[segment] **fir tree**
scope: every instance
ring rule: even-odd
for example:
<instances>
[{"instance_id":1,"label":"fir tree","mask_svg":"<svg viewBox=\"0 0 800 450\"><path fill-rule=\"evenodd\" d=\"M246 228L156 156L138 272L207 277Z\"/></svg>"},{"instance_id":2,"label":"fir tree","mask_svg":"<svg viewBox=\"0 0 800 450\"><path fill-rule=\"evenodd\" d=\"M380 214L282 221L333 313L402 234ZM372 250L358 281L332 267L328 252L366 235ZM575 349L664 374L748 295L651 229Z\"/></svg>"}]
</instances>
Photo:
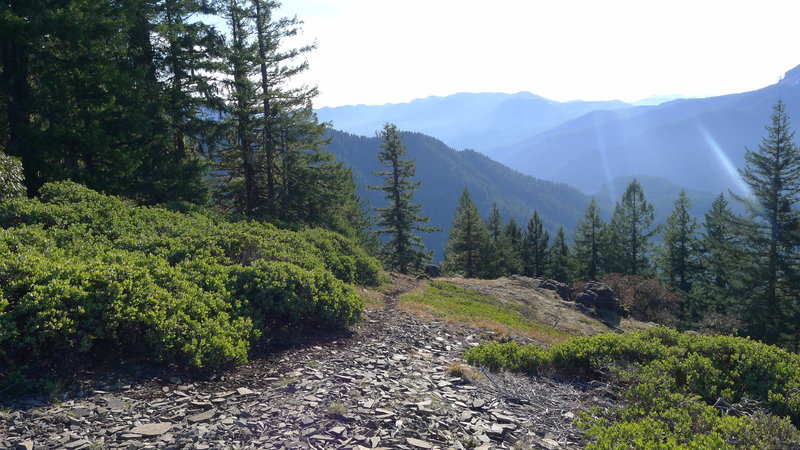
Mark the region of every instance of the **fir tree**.
<instances>
[{"instance_id":1,"label":"fir tree","mask_svg":"<svg viewBox=\"0 0 800 450\"><path fill-rule=\"evenodd\" d=\"M429 217L421 215L421 205L413 202L414 192L420 183L409 180L415 175L415 162L402 159L407 155L402 143L400 133L395 125L386 124L378 135L383 139L381 146L383 150L378 153L379 161L389 169L373 173L383 179L383 184L379 186L371 186L370 188L383 191L388 204L385 208L377 208L378 214L377 224L379 233L389 236L382 248L382 256L388 268L404 274L412 270L419 270L424 263L430 260L431 252L427 251L420 236L414 232L430 232L439 230L426 225Z\"/></svg>"},{"instance_id":2,"label":"fir tree","mask_svg":"<svg viewBox=\"0 0 800 450\"><path fill-rule=\"evenodd\" d=\"M724 196L721 192L715 199L710 208L705 214L699 245L699 266L701 270L692 286L692 294L687 305L687 312L690 320L697 321L708 312L730 315L735 314L735 276L735 261L739 259L734 230L734 217Z\"/></svg>"},{"instance_id":3,"label":"fir tree","mask_svg":"<svg viewBox=\"0 0 800 450\"><path fill-rule=\"evenodd\" d=\"M800 275L797 264L797 248L800 243L798 210L794 209L800 199L800 152L793 142L794 133L791 129L785 105L778 100L771 116L771 123L767 128L768 135L762 141L757 152L746 148L745 156L746 166L739 172L751 190L751 198L737 197L747 210L749 216L739 221L736 231L744 240L745 259L737 262L743 267L748 267L741 274L747 287L746 297L747 305L742 317L748 321L750 335L770 343L788 340L797 342L798 327L797 322Z\"/></svg>"},{"instance_id":4,"label":"fir tree","mask_svg":"<svg viewBox=\"0 0 800 450\"><path fill-rule=\"evenodd\" d=\"M468 278L482 277L488 275L487 266L491 264L489 251L490 243L490 235L480 216L477 207L472 200L469 192L466 188L462 193L455 211L447 243L445 247L444 266L445 271L452 273L461 273Z\"/></svg>"},{"instance_id":5,"label":"fir tree","mask_svg":"<svg viewBox=\"0 0 800 450\"><path fill-rule=\"evenodd\" d=\"M543 224L538 214L535 210L527 225L527 229L523 241L522 253L524 268L524 275L531 277L543 277L546 269L548 242L549 244L549 233L543 229Z\"/></svg>"},{"instance_id":6,"label":"fir tree","mask_svg":"<svg viewBox=\"0 0 800 450\"><path fill-rule=\"evenodd\" d=\"M504 228L501 239L503 243L503 252L504 266L503 273L506 275L523 274L523 269L522 251L523 243L523 234L522 230L515 220L511 218Z\"/></svg>"},{"instance_id":7,"label":"fir tree","mask_svg":"<svg viewBox=\"0 0 800 450\"><path fill-rule=\"evenodd\" d=\"M658 257L658 261L662 275L669 286L680 291L685 295L690 292L692 283L698 272L698 250L699 244L696 237L697 224L695 219L690 216L691 202L682 188L674 204L674 210L668 218L666 227L664 231L662 244Z\"/></svg>"},{"instance_id":8,"label":"fir tree","mask_svg":"<svg viewBox=\"0 0 800 450\"><path fill-rule=\"evenodd\" d=\"M593 198L584 213L583 220L579 221L576 228L574 238L574 255L576 275L579 279L588 280L597 280L602 271L602 261L603 235L606 224L601 220L599 209L594 198Z\"/></svg>"},{"instance_id":9,"label":"fir tree","mask_svg":"<svg viewBox=\"0 0 800 450\"><path fill-rule=\"evenodd\" d=\"M486 228L489 235L485 258L485 275L490 278L495 278L505 274L505 259L503 253L504 252L503 227L502 217L496 203L493 203L492 209L489 216L486 221Z\"/></svg>"},{"instance_id":10,"label":"fir tree","mask_svg":"<svg viewBox=\"0 0 800 450\"><path fill-rule=\"evenodd\" d=\"M561 227L555 237L551 246L548 251L548 276L553 279L568 284L571 280L571 262L568 245L563 227Z\"/></svg>"},{"instance_id":11,"label":"fir tree","mask_svg":"<svg viewBox=\"0 0 800 450\"><path fill-rule=\"evenodd\" d=\"M646 201L640 184L634 179L628 186L623 194L620 202L616 204L609 227L608 242L610 253L607 263L607 272L618 272L630 275L639 275L646 274L650 268L649 259L651 248L650 238L658 232L657 228L651 228L654 216L654 207Z\"/></svg>"}]
</instances>

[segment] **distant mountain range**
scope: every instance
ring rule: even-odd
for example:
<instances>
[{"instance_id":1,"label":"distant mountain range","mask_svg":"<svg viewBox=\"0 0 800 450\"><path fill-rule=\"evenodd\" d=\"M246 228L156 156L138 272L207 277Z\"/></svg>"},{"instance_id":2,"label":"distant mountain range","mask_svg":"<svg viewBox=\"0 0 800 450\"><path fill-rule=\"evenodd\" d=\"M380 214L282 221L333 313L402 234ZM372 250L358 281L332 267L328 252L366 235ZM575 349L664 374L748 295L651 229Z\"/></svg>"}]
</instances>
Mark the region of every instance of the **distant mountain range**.
<instances>
[{"instance_id":1,"label":"distant mountain range","mask_svg":"<svg viewBox=\"0 0 800 450\"><path fill-rule=\"evenodd\" d=\"M586 193L594 193L620 177L643 176L664 177L674 184L695 190L717 193L723 191L744 192L739 182L737 169L743 167L745 147L756 149L765 133L772 107L779 98L783 100L797 130L800 126L800 66L786 73L781 82L755 91L708 98L678 99L650 106L636 106L618 101L602 102L555 102L529 93L507 94L458 94L447 97L432 97L401 104L323 108L318 111L320 119L333 122L335 128L358 134L372 135L386 122L395 123L402 129L430 134L457 148L473 148L523 173L539 178L569 184ZM658 103L663 99L645 99L650 103Z\"/></svg>"},{"instance_id":2,"label":"distant mountain range","mask_svg":"<svg viewBox=\"0 0 800 450\"><path fill-rule=\"evenodd\" d=\"M756 150L766 132L764 127L769 124L772 107L780 98L786 103L788 113L798 124L800 119L800 89L797 84L800 67L787 73L782 82L756 91L709 98L676 100L656 106L637 107L613 111L594 111L520 142L497 149L494 155L496 159L530 175L568 183L586 192L596 191L604 182L621 176L642 175L662 176L684 187L715 192L731 190L742 193L737 170L744 166L745 146Z\"/></svg>"},{"instance_id":3,"label":"distant mountain range","mask_svg":"<svg viewBox=\"0 0 800 450\"><path fill-rule=\"evenodd\" d=\"M418 132L438 138L451 147L458 149L472 149L491 156L494 148L513 144L594 110L615 110L633 106L620 101L586 102L582 101L564 102L553 101L527 92L513 94L491 93L462 93L444 97L429 97L405 103L372 106L364 105L319 108L317 114L320 120L332 122L334 128L361 135L372 136L387 122L397 125L400 129Z\"/></svg>"},{"instance_id":4,"label":"distant mountain range","mask_svg":"<svg viewBox=\"0 0 800 450\"><path fill-rule=\"evenodd\" d=\"M517 172L475 151L456 151L437 139L418 133L405 132L402 140L407 149L409 158L415 160L417 171L415 180L421 182L415 200L423 205L423 213L430 216L430 224L441 228L445 231L425 235L424 240L429 249L434 250L436 261L441 259L458 198L463 188L468 188L483 217L487 217L493 203L497 203L505 221L513 217L523 229L535 209L542 216L546 228L553 236L561 225L571 235L590 200L589 196L566 184L538 179ZM367 189L367 185L376 185L382 181L372 171L383 170L376 155L380 149L380 139L376 137L365 137L330 129L328 135L330 142L328 149L353 169L359 192L371 205L384 207L386 203L379 191ZM681 187L659 177L643 177L638 180L642 184L647 200L655 206L657 223L664 223L671 210ZM605 220L609 219L614 206L631 179L621 178L605 186L595 195ZM689 196L694 204L694 212L698 218L709 208L714 195L705 192L689 191Z\"/></svg>"}]
</instances>

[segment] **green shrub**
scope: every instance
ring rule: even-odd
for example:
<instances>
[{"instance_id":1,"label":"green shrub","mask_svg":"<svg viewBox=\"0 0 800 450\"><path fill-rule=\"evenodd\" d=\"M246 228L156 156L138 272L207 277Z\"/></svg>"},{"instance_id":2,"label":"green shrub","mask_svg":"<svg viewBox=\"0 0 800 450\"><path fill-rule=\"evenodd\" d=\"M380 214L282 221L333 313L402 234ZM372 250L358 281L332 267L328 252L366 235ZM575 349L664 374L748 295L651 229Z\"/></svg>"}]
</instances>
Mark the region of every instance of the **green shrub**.
<instances>
[{"instance_id":1,"label":"green shrub","mask_svg":"<svg viewBox=\"0 0 800 450\"><path fill-rule=\"evenodd\" d=\"M357 245L347 238L339 234L320 229L305 229L300 232L304 239L312 244L321 252L321 256L327 268L338 278L346 282L364 285L378 285L382 265L377 260L368 256L365 250Z\"/></svg>"},{"instance_id":2,"label":"green shrub","mask_svg":"<svg viewBox=\"0 0 800 450\"><path fill-rule=\"evenodd\" d=\"M770 439L780 437L782 444L800 445L800 437L789 421L800 425L800 356L780 348L744 338L684 334L666 327L655 327L645 331L616 335L601 335L589 338L575 338L544 349L534 345L526 347L511 343L485 343L464 353L468 362L495 370L504 369L535 375L545 375L563 379L600 379L627 384L625 407L610 414L600 414L585 422L598 449L632 442L634 447L671 448L678 445L693 448L736 446L744 442L746 447L777 448ZM721 398L732 405L745 399L758 401L774 415L789 417L785 419L762 416L737 418L721 416L711 405Z\"/></svg>"},{"instance_id":3,"label":"green shrub","mask_svg":"<svg viewBox=\"0 0 800 450\"><path fill-rule=\"evenodd\" d=\"M0 278L5 305L0 323L0 346L9 360L22 365L55 360L66 355L86 355L97 359L113 357L141 357L163 362L176 362L198 367L218 367L246 361L249 337L253 333L250 319L230 315L231 305L218 293L202 290L182 273L157 258L129 253L112 251L95 259L88 260L66 256L57 251L47 255L23 254L0 263Z\"/></svg>"},{"instance_id":4,"label":"green shrub","mask_svg":"<svg viewBox=\"0 0 800 450\"><path fill-rule=\"evenodd\" d=\"M260 327L286 326L308 328L331 328L348 326L358 320L363 309L363 302L349 287L326 271L320 270L310 271L288 263L267 261L258 261L250 266L239 266L232 269L228 289L233 297L241 304L246 315L254 318L256 324Z\"/></svg>"},{"instance_id":5,"label":"green shrub","mask_svg":"<svg viewBox=\"0 0 800 450\"><path fill-rule=\"evenodd\" d=\"M21 162L18 158L11 157L6 155L0 151L0 203L14 198L23 197L26 193L24 182L23 168Z\"/></svg>"},{"instance_id":6,"label":"green shrub","mask_svg":"<svg viewBox=\"0 0 800 450\"><path fill-rule=\"evenodd\" d=\"M181 212L155 207L135 207L118 198L104 195L69 181L43 185L40 200L14 199L0 204L0 377L20 378L20 372L78 355L88 360L140 359L211 369L245 362L252 341L280 329L336 328L351 325L359 318L364 305L347 282L375 283L380 265L351 242L331 232L313 229L295 232L252 221L237 221L195 208L180 207Z\"/></svg>"}]
</instances>

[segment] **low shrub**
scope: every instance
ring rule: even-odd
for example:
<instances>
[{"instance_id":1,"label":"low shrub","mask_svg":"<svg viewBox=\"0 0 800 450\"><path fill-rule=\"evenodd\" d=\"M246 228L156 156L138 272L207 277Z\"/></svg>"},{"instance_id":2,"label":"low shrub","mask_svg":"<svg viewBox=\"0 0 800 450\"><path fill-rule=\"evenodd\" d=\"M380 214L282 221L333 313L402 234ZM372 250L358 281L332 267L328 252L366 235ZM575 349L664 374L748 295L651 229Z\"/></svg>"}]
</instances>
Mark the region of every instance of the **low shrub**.
<instances>
[{"instance_id":1,"label":"low shrub","mask_svg":"<svg viewBox=\"0 0 800 450\"><path fill-rule=\"evenodd\" d=\"M26 192L24 185L24 181L23 168L20 159L9 156L0 151L0 203L15 198L23 197Z\"/></svg>"},{"instance_id":2,"label":"low shrub","mask_svg":"<svg viewBox=\"0 0 800 450\"><path fill-rule=\"evenodd\" d=\"M570 380L588 380L599 379L626 384L626 406L618 411L590 416L585 423L599 448L608 448L610 441L618 444L636 442L636 447L654 444L669 447L673 444L703 446L722 443L722 447L747 442L760 448L781 448L759 446L775 436L781 436L796 444L800 444L800 436L790 423L800 424L800 356L780 348L744 338L684 334L666 327L655 327L644 331L617 335L603 335L587 338L574 338L544 349L538 346L520 346L514 343L487 343L466 351L465 356L468 362L495 370L503 369ZM712 406L719 398L732 405L747 399L757 401L773 414L787 419L768 417L723 417Z\"/></svg>"},{"instance_id":3,"label":"low shrub","mask_svg":"<svg viewBox=\"0 0 800 450\"><path fill-rule=\"evenodd\" d=\"M375 283L381 266L345 238L323 230L295 232L252 221L236 221L194 208L182 207L184 213L156 207L135 207L116 197L106 196L69 181L43 185L40 200L12 199L0 205L0 377L20 379L19 373L63 359L78 357L97 362L119 359L138 359L210 369L243 363L254 340L279 330L298 330L347 327L359 319L364 304L347 283Z\"/></svg>"},{"instance_id":4,"label":"low shrub","mask_svg":"<svg viewBox=\"0 0 800 450\"><path fill-rule=\"evenodd\" d=\"M603 277L602 282L608 284L614 291L622 304L629 312L632 317L638 320L647 321L669 326L676 326L679 321L678 315L681 304L681 298L664 286L659 280L632 275L627 275L612 273Z\"/></svg>"},{"instance_id":5,"label":"low shrub","mask_svg":"<svg viewBox=\"0 0 800 450\"><path fill-rule=\"evenodd\" d=\"M319 251L326 267L338 278L346 282L364 285L378 285L381 269L380 263L375 259L368 256L365 250L342 235L321 229L304 229L299 234L308 242L315 246Z\"/></svg>"},{"instance_id":6,"label":"low shrub","mask_svg":"<svg viewBox=\"0 0 800 450\"><path fill-rule=\"evenodd\" d=\"M266 261L258 261L250 266L238 266L231 269L227 288L233 298L237 300L246 316L252 317L259 328L266 328L284 326L306 328L331 328L348 326L358 320L363 309L363 302L346 284L332 276L329 272L320 270L307 270L289 263Z\"/></svg>"}]
</instances>

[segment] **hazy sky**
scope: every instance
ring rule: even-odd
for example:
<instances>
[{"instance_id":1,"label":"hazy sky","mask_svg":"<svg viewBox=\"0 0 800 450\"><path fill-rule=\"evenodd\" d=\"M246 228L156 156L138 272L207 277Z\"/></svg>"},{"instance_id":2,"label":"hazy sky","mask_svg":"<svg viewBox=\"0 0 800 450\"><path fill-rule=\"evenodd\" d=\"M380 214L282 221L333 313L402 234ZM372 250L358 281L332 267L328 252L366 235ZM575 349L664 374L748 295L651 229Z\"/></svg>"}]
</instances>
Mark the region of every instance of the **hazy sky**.
<instances>
[{"instance_id":1,"label":"hazy sky","mask_svg":"<svg viewBox=\"0 0 800 450\"><path fill-rule=\"evenodd\" d=\"M673 94L701 97L753 90L776 82L784 72L800 64L800 0L481 0L285 0L281 12L305 20L303 41L317 41L318 49L308 58L311 66L306 79L321 89L315 107L362 103L377 104L408 101L416 98L460 92L509 92L527 91L556 100L635 100L652 95Z\"/></svg>"}]
</instances>

